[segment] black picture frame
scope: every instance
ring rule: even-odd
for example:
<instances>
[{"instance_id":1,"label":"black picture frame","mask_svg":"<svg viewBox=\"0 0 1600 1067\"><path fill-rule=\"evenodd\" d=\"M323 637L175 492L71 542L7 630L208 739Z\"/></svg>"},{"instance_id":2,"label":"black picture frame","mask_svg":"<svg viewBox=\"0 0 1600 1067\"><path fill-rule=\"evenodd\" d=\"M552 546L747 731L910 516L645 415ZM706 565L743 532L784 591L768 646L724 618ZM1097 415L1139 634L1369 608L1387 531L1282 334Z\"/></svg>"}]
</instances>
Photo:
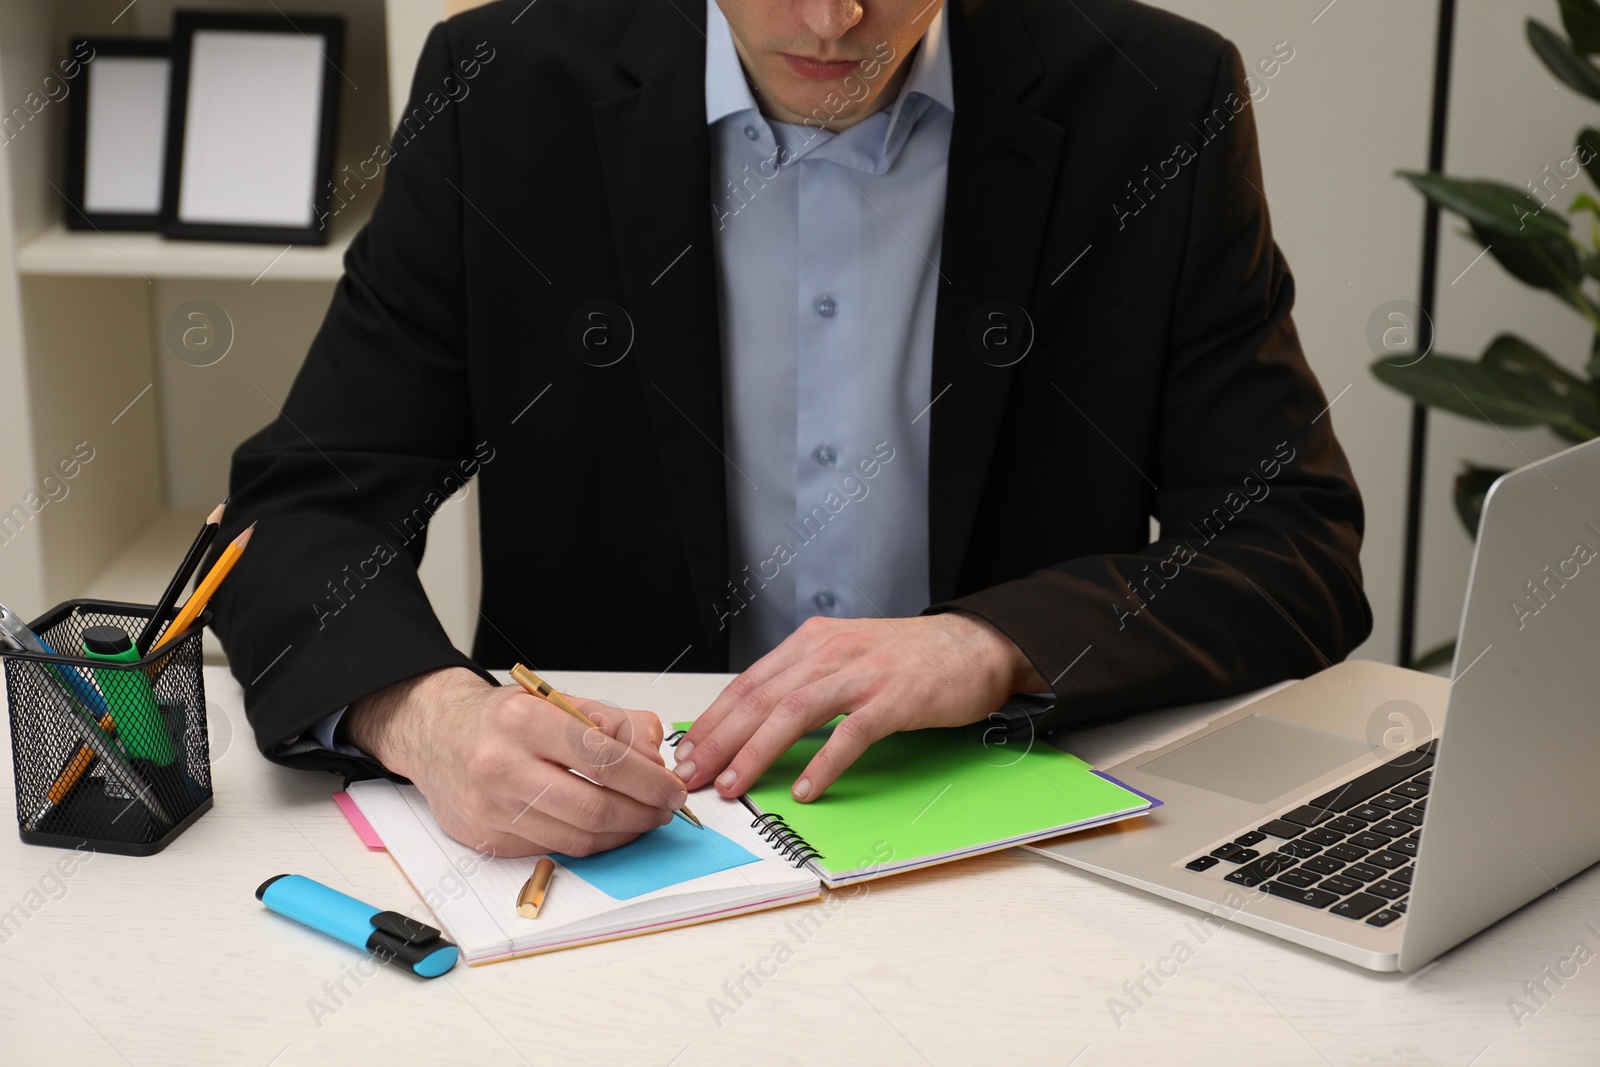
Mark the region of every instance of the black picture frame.
<instances>
[{"instance_id":1,"label":"black picture frame","mask_svg":"<svg viewBox=\"0 0 1600 1067\"><path fill-rule=\"evenodd\" d=\"M337 130L345 20L338 16L294 14L246 14L179 10L173 16L171 109L169 117L161 231L170 238L287 244L323 245L329 241L329 230L317 223L326 217L329 206ZM311 188L305 190L306 220L304 225L254 220L243 215L236 220L200 219L185 216L184 161L192 136L188 124L191 96L195 91L193 73L195 35L209 31L288 36L297 41L316 42L322 58L320 102Z\"/></svg>"},{"instance_id":2,"label":"black picture frame","mask_svg":"<svg viewBox=\"0 0 1600 1067\"><path fill-rule=\"evenodd\" d=\"M99 209L89 203L89 129L96 72L105 68L94 65L97 60L123 58L160 60L167 65L167 99L159 105L169 121L172 84L170 61L170 42L163 38L77 38L71 42L69 60L82 62L84 82L73 95L68 120L66 187L67 210L64 214L64 225L71 230L155 231L161 229L165 182L164 169L157 179L157 200L150 212L111 211ZM163 166L167 157L166 146L157 146L157 158ZM87 47L91 59L81 61Z\"/></svg>"}]
</instances>

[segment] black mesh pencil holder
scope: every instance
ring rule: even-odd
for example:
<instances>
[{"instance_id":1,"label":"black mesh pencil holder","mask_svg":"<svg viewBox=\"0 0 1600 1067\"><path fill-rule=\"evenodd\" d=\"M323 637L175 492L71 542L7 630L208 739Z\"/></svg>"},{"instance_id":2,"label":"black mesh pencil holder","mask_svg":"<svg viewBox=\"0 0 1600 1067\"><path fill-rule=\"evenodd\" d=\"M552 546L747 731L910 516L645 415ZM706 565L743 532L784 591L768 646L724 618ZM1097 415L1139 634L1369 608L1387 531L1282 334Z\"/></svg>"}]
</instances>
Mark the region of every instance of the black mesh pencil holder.
<instances>
[{"instance_id":1,"label":"black mesh pencil holder","mask_svg":"<svg viewBox=\"0 0 1600 1067\"><path fill-rule=\"evenodd\" d=\"M3 650L10 716L19 834L28 843L143 856L159 852L213 805L200 634L211 616L207 611L174 642L137 660L129 649L154 611L150 606L80 599L61 604L29 625L50 653Z\"/></svg>"}]
</instances>

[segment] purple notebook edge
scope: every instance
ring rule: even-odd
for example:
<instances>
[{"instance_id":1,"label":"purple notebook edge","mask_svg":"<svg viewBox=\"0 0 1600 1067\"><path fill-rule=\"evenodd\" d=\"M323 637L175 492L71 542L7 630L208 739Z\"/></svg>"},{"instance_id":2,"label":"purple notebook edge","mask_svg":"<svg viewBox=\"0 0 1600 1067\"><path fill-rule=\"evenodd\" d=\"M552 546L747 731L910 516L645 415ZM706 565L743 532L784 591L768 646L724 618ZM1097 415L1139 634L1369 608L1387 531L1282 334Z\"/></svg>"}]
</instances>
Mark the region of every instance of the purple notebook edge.
<instances>
[{"instance_id":1,"label":"purple notebook edge","mask_svg":"<svg viewBox=\"0 0 1600 1067\"><path fill-rule=\"evenodd\" d=\"M1165 805L1162 800L1131 786L1111 775L1095 768L1091 773L1143 798L1150 803L1152 809Z\"/></svg>"}]
</instances>

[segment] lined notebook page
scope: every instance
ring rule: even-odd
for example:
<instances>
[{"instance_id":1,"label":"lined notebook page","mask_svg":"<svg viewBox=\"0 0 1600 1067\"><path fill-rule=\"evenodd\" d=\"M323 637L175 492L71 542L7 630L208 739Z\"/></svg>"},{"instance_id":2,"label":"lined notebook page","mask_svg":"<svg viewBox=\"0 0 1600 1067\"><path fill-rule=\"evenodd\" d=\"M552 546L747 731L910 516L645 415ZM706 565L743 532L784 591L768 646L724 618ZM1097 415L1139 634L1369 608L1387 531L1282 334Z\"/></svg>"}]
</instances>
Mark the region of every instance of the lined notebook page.
<instances>
[{"instance_id":1,"label":"lined notebook page","mask_svg":"<svg viewBox=\"0 0 1600 1067\"><path fill-rule=\"evenodd\" d=\"M750 825L751 814L744 805L706 790L692 796L690 806L703 823L755 855L758 860L621 901L614 899L567 870L558 870L538 920L525 920L516 913L515 900L539 858L489 858L450 838L435 822L421 792L412 786L376 780L351 783L348 791L415 888L470 963L619 936L819 896L821 887L815 875L784 862Z\"/></svg>"}]
</instances>

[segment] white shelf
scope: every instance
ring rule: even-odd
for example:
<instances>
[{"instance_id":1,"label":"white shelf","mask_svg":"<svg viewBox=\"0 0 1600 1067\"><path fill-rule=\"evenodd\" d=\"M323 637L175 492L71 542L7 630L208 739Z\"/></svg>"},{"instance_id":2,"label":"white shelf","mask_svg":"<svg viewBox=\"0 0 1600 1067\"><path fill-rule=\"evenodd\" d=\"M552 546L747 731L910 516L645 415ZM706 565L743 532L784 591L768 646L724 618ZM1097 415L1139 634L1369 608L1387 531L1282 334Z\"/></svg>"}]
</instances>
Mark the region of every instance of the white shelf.
<instances>
[{"instance_id":1,"label":"white shelf","mask_svg":"<svg viewBox=\"0 0 1600 1067\"><path fill-rule=\"evenodd\" d=\"M152 603L159 597L211 509L163 508L156 511L149 521L126 544L76 595L80 597L136 603ZM226 663L220 647L208 630L204 639L204 660L210 663Z\"/></svg>"},{"instance_id":2,"label":"white shelf","mask_svg":"<svg viewBox=\"0 0 1600 1067\"><path fill-rule=\"evenodd\" d=\"M17 273L27 276L93 276L281 281L337 280L343 272L343 256L354 236L370 215L371 203L353 205L331 221L331 240L325 247L279 245L166 239L155 233L70 231L60 221L20 245L16 252Z\"/></svg>"}]
</instances>

